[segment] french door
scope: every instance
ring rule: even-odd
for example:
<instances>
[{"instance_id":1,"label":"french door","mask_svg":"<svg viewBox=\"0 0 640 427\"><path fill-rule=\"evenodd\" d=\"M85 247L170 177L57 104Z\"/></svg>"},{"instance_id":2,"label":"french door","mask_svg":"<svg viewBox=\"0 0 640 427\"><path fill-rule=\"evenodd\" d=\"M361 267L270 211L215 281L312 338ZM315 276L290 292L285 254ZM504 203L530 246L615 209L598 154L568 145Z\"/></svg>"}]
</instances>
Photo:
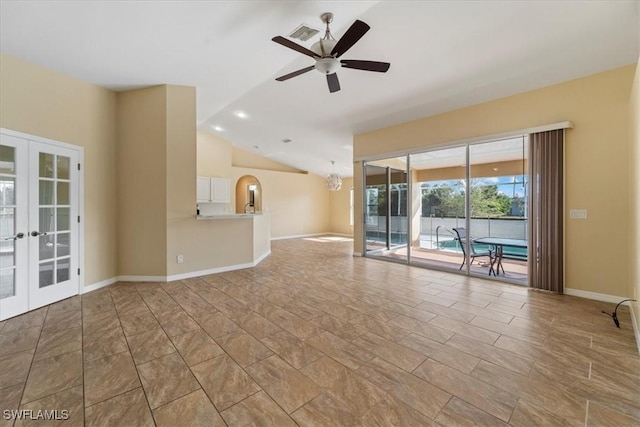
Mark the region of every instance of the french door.
<instances>
[{"instance_id":1,"label":"french door","mask_svg":"<svg viewBox=\"0 0 640 427\"><path fill-rule=\"evenodd\" d=\"M0 132L0 320L5 319L77 294L79 290L79 218L78 214L79 198L79 151L69 147L46 143Z\"/></svg>"}]
</instances>

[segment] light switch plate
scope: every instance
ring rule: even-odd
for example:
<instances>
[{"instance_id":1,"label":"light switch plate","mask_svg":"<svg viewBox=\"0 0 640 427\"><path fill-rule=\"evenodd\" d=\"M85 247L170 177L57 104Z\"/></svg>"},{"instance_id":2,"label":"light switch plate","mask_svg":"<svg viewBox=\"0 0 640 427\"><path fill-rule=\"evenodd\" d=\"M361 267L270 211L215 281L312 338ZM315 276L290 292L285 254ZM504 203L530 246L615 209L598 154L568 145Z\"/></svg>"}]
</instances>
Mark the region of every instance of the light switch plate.
<instances>
[{"instance_id":1,"label":"light switch plate","mask_svg":"<svg viewBox=\"0 0 640 427\"><path fill-rule=\"evenodd\" d=\"M587 210L585 209L576 209L574 210L570 210L570 218L573 219L587 219Z\"/></svg>"}]
</instances>

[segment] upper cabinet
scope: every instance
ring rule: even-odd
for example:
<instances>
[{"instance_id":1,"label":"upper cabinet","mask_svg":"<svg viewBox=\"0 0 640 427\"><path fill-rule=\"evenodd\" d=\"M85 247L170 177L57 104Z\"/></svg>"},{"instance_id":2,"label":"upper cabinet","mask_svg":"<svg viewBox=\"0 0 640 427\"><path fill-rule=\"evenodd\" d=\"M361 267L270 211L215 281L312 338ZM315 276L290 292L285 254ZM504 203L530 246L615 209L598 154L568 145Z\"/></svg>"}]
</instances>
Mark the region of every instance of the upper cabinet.
<instances>
[{"instance_id":1,"label":"upper cabinet","mask_svg":"<svg viewBox=\"0 0 640 427\"><path fill-rule=\"evenodd\" d=\"M225 178L197 177L197 202L206 203L230 203L230 180Z\"/></svg>"}]
</instances>

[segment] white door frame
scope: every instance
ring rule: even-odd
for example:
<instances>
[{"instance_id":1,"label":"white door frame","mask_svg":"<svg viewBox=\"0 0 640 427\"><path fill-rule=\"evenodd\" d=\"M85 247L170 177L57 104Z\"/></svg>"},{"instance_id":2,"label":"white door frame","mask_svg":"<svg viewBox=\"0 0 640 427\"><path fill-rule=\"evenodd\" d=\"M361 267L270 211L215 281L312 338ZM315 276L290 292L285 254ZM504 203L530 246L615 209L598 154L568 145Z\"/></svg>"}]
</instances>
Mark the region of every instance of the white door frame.
<instances>
[{"instance_id":1,"label":"white door frame","mask_svg":"<svg viewBox=\"0 0 640 427\"><path fill-rule=\"evenodd\" d=\"M80 217L80 222L78 228L78 240L77 244L78 250L78 267L80 270L78 277L78 285L77 294L81 294L84 287L85 281L84 254L84 226L85 222L84 201L84 171L85 167L84 160L84 147L79 146L55 140L0 127L0 133L28 141L34 141L40 143L73 150L77 152L80 169L78 172L78 214Z\"/></svg>"}]
</instances>

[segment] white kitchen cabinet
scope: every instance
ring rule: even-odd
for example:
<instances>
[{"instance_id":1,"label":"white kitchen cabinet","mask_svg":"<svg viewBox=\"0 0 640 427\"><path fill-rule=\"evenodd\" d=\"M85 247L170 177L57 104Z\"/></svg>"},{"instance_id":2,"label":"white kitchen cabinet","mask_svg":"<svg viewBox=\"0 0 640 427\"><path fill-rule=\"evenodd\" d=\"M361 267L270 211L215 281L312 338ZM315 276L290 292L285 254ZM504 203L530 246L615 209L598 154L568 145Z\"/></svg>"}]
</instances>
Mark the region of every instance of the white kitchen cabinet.
<instances>
[{"instance_id":1,"label":"white kitchen cabinet","mask_svg":"<svg viewBox=\"0 0 640 427\"><path fill-rule=\"evenodd\" d=\"M216 203L230 203L230 180L225 178L211 178L211 202Z\"/></svg>"},{"instance_id":2,"label":"white kitchen cabinet","mask_svg":"<svg viewBox=\"0 0 640 427\"><path fill-rule=\"evenodd\" d=\"M197 202L204 203L230 203L230 180L225 178L197 177Z\"/></svg>"}]
</instances>

